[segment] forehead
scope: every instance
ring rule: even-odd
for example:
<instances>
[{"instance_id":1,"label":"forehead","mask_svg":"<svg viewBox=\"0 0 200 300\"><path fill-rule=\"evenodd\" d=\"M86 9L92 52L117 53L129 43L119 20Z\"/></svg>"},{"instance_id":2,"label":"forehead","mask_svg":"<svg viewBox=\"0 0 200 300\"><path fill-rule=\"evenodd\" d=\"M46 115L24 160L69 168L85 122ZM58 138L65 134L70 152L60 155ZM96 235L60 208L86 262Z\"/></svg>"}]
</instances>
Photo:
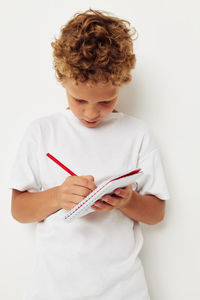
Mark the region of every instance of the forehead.
<instances>
[{"instance_id":1,"label":"forehead","mask_svg":"<svg viewBox=\"0 0 200 300\"><path fill-rule=\"evenodd\" d=\"M113 86L111 83L104 84L100 83L92 87L87 86L86 83L80 83L77 85L69 79L65 84L64 88L65 87L68 93L72 96L76 98L87 100L107 100L112 99L118 96L120 88L120 87Z\"/></svg>"}]
</instances>

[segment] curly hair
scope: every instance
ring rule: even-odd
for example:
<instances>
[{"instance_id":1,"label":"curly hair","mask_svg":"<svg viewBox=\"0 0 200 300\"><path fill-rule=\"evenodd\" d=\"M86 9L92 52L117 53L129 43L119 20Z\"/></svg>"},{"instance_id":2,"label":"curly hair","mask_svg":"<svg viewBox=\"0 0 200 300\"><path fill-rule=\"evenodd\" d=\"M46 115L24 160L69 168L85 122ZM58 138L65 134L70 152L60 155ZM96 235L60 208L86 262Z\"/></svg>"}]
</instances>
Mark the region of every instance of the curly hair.
<instances>
[{"instance_id":1,"label":"curly hair","mask_svg":"<svg viewBox=\"0 0 200 300\"><path fill-rule=\"evenodd\" d=\"M60 37L50 44L54 50L53 49L54 68L58 82L62 82L69 78L73 80L76 85L80 82L85 83L91 86L100 82L105 83L111 82L115 86L120 86L131 81L132 77L130 71L135 67L136 59L135 55L133 52L133 43L132 36L136 33L136 29L133 26L133 32L126 26L126 22L130 27L130 22L113 16L110 16L109 13L101 10L89 9L82 13L76 13L68 23L61 27Z\"/></svg>"}]
</instances>

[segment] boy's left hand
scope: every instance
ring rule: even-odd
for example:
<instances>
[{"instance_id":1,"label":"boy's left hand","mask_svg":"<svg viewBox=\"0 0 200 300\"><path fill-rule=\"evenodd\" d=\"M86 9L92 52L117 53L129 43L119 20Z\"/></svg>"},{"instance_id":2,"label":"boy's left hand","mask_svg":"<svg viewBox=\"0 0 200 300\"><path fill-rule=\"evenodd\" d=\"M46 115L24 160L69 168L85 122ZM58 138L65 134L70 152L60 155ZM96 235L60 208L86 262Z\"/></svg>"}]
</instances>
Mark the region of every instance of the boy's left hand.
<instances>
[{"instance_id":1,"label":"boy's left hand","mask_svg":"<svg viewBox=\"0 0 200 300\"><path fill-rule=\"evenodd\" d=\"M133 191L132 186L130 183L129 185L123 188L118 188L114 190L112 194L107 194L102 197L101 200L98 200L90 207L96 210L111 210L114 208L121 208L126 207L130 200L131 200ZM117 192L119 191L120 193L118 194Z\"/></svg>"}]
</instances>

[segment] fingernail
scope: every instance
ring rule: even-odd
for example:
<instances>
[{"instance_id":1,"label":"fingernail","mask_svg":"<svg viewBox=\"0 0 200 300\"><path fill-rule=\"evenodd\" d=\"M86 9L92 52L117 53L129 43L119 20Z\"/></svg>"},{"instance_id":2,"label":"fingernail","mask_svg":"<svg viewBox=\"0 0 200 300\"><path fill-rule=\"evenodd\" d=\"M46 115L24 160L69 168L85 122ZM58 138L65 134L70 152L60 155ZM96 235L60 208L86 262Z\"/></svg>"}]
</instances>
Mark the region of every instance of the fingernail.
<instances>
[{"instance_id":1,"label":"fingernail","mask_svg":"<svg viewBox=\"0 0 200 300\"><path fill-rule=\"evenodd\" d=\"M107 197L102 198L103 200L107 201L111 198Z\"/></svg>"}]
</instances>

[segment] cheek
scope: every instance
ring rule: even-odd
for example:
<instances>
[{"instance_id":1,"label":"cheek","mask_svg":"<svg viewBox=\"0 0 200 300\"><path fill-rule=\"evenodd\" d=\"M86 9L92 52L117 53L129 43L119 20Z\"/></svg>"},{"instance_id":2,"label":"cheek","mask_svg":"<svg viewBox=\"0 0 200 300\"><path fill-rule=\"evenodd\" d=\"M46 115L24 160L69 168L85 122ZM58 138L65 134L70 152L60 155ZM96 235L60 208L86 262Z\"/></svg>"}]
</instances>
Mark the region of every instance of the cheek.
<instances>
[{"instance_id":1,"label":"cheek","mask_svg":"<svg viewBox=\"0 0 200 300\"><path fill-rule=\"evenodd\" d=\"M71 101L68 101L71 111L78 117L81 118L82 114L82 110L80 105L76 105L73 101L69 102Z\"/></svg>"},{"instance_id":2,"label":"cheek","mask_svg":"<svg viewBox=\"0 0 200 300\"><path fill-rule=\"evenodd\" d=\"M76 102L72 99L69 99L69 103L74 112L78 113L82 110L81 105Z\"/></svg>"},{"instance_id":3,"label":"cheek","mask_svg":"<svg viewBox=\"0 0 200 300\"><path fill-rule=\"evenodd\" d=\"M108 114L112 112L114 110L115 104L111 104L113 105L109 105L104 108L105 113Z\"/></svg>"},{"instance_id":4,"label":"cheek","mask_svg":"<svg viewBox=\"0 0 200 300\"><path fill-rule=\"evenodd\" d=\"M108 116L112 111L113 109L109 107L105 107L107 108L101 108L100 112L101 110L101 116L104 117Z\"/></svg>"},{"instance_id":5,"label":"cheek","mask_svg":"<svg viewBox=\"0 0 200 300\"><path fill-rule=\"evenodd\" d=\"M106 112L113 112L111 111L115 108L117 100L111 103L112 104L105 105L103 106L103 110Z\"/></svg>"},{"instance_id":6,"label":"cheek","mask_svg":"<svg viewBox=\"0 0 200 300\"><path fill-rule=\"evenodd\" d=\"M83 114L81 106L74 106L73 109L74 113L79 117L82 117L82 113Z\"/></svg>"}]
</instances>

